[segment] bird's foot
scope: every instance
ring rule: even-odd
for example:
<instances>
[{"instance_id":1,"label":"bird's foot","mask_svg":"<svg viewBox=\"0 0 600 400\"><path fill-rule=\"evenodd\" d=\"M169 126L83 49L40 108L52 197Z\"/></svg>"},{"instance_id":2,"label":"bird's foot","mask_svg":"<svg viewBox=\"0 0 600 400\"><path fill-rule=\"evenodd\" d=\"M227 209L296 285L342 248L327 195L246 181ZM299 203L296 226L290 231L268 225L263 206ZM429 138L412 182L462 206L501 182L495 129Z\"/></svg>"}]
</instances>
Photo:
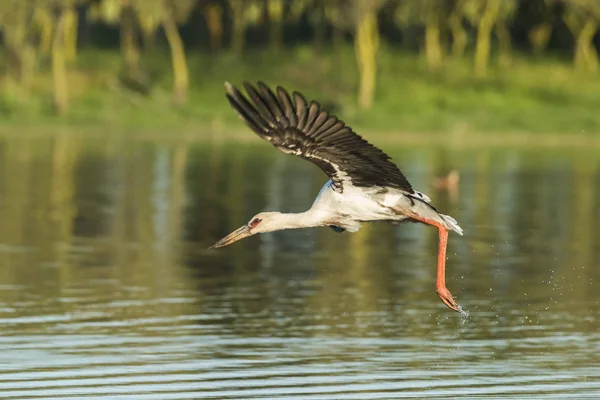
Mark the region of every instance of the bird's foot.
<instances>
[{"instance_id":1,"label":"bird's foot","mask_svg":"<svg viewBox=\"0 0 600 400\"><path fill-rule=\"evenodd\" d=\"M449 308L453 310L458 312L459 310L459 306L458 306L449 290L444 286L440 287L437 287L437 291L438 295L444 304Z\"/></svg>"}]
</instances>

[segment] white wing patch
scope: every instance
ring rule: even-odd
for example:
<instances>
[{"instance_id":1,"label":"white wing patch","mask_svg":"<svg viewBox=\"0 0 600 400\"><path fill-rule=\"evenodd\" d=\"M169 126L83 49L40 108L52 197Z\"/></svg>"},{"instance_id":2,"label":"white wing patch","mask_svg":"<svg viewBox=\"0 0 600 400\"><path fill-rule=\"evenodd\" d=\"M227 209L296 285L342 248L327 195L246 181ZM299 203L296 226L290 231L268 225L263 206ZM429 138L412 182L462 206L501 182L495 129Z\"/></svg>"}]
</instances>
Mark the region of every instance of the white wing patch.
<instances>
[{"instance_id":1,"label":"white wing patch","mask_svg":"<svg viewBox=\"0 0 600 400\"><path fill-rule=\"evenodd\" d=\"M290 154L298 156L302 154L301 150L299 149L294 149L292 148L296 146L295 145L291 145L288 147L286 147L282 146L278 148L283 152L287 154Z\"/></svg>"},{"instance_id":2,"label":"white wing patch","mask_svg":"<svg viewBox=\"0 0 600 400\"><path fill-rule=\"evenodd\" d=\"M310 157L316 159L324 161L331 165L335 172L335 180L340 182L340 187L333 185L333 187L336 192L342 192L344 186L348 186L352 184L350 176L345 172L340 169L338 165L325 158L319 157L314 154L311 154Z\"/></svg>"}]
</instances>

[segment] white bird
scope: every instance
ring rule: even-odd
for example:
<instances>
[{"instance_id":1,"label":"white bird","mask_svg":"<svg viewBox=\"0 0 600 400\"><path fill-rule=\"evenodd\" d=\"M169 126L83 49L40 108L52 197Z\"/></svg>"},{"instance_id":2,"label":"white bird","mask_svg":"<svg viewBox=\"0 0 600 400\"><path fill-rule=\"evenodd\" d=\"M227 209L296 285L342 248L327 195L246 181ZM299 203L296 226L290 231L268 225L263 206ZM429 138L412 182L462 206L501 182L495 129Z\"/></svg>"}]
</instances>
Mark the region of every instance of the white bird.
<instances>
[{"instance_id":1,"label":"white bird","mask_svg":"<svg viewBox=\"0 0 600 400\"><path fill-rule=\"evenodd\" d=\"M445 268L448 231L452 230L462 235L462 229L452 217L439 213L430 203L429 197L413 189L407 179L385 153L367 142L334 116L322 110L319 104L313 100L308 104L302 94L293 92L291 97L285 89L278 86L275 93L261 81L255 87L245 81L244 86L249 96L250 101L235 87L226 81L226 97L241 119L257 134L285 153L299 156L319 166L330 178L321 189L310 209L301 213L262 212L256 215L247 223L214 244L211 248L222 247L255 234L287 229L327 226L338 232L344 231L355 232L360 228L361 222L383 220L399 223L404 221L419 222L437 227L439 234L439 243L436 290L443 303L456 312L459 308L445 284Z\"/></svg>"}]
</instances>

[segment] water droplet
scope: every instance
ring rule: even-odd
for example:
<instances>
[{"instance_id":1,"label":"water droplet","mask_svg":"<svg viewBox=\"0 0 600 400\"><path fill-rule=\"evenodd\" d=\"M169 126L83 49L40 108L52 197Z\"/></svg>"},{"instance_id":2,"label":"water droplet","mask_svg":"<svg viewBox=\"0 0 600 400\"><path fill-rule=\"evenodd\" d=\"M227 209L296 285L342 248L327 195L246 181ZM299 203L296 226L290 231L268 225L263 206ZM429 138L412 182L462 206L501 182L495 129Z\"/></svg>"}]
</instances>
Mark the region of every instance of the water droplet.
<instances>
[{"instance_id":1,"label":"water droplet","mask_svg":"<svg viewBox=\"0 0 600 400\"><path fill-rule=\"evenodd\" d=\"M458 312L460 313L461 317L461 322L464 323L469 319L469 312L465 310L459 305L458 308Z\"/></svg>"}]
</instances>

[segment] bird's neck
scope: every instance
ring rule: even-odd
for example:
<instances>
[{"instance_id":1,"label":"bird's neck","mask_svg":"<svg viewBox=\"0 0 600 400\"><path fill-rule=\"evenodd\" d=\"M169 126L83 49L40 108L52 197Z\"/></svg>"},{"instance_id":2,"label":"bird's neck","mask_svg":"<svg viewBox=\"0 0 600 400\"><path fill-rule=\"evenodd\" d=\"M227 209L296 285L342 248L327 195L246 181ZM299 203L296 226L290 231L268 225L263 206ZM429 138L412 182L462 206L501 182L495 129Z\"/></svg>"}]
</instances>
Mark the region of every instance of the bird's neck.
<instances>
[{"instance_id":1,"label":"bird's neck","mask_svg":"<svg viewBox=\"0 0 600 400\"><path fill-rule=\"evenodd\" d=\"M278 217L278 225L281 227L278 229L290 229L312 227L327 225L326 220L324 217L323 213L310 209L304 212L298 213L280 213Z\"/></svg>"}]
</instances>

